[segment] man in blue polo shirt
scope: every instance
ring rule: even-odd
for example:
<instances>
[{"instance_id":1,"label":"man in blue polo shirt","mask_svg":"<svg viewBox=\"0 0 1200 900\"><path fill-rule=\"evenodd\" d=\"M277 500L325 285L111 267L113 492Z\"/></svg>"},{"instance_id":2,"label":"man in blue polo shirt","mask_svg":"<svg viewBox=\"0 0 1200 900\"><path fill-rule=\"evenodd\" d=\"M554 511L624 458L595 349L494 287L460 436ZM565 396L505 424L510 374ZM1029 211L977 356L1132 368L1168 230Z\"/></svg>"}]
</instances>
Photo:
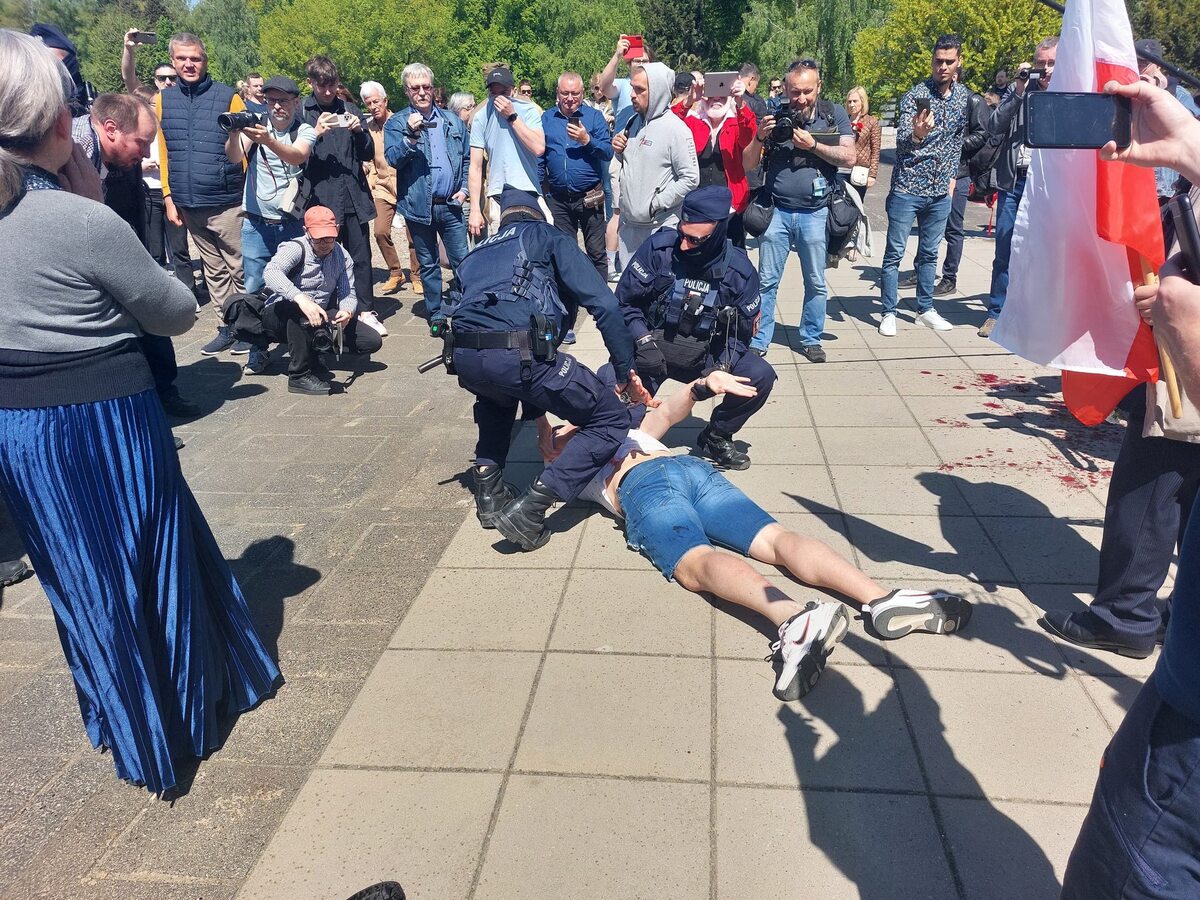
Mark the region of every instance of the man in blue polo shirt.
<instances>
[{"instance_id":1,"label":"man in blue polo shirt","mask_svg":"<svg viewBox=\"0 0 1200 900\"><path fill-rule=\"evenodd\" d=\"M545 199L557 228L572 238L582 231L586 254L602 278L607 278L607 260L605 252L605 221L602 182L603 170L613 156L611 140L606 121L600 112L583 104L584 83L578 72L564 72L557 81L557 104L542 115L545 146L546 182L548 189Z\"/></svg>"}]
</instances>

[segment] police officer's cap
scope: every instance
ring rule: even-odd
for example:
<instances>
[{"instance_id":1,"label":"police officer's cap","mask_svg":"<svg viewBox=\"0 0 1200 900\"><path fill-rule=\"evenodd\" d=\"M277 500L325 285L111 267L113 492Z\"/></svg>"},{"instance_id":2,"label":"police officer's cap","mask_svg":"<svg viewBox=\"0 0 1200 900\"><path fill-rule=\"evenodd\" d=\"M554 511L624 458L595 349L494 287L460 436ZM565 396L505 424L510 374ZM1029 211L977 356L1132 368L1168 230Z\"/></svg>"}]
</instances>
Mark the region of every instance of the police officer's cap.
<instances>
[{"instance_id":1,"label":"police officer's cap","mask_svg":"<svg viewBox=\"0 0 1200 900\"><path fill-rule=\"evenodd\" d=\"M521 207L535 211L540 211L537 195L532 192L515 188L506 184L499 197L499 202L502 214L512 207Z\"/></svg>"},{"instance_id":2,"label":"police officer's cap","mask_svg":"<svg viewBox=\"0 0 1200 900\"><path fill-rule=\"evenodd\" d=\"M732 193L726 186L711 185L691 190L684 198L681 213L681 220L685 222L700 223L717 222L729 217L732 204Z\"/></svg>"}]
</instances>

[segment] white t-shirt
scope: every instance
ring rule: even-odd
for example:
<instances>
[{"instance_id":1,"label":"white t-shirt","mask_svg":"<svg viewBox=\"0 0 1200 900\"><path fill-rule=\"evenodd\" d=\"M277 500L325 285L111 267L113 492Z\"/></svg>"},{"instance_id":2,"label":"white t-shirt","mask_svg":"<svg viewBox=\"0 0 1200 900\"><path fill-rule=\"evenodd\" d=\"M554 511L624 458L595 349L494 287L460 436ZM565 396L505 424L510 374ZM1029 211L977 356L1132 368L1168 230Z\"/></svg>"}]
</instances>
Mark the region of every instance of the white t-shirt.
<instances>
[{"instance_id":1,"label":"white t-shirt","mask_svg":"<svg viewBox=\"0 0 1200 900\"><path fill-rule=\"evenodd\" d=\"M588 484L580 494L582 499L599 504L615 515L620 515L616 508L615 498L609 492L607 482L616 472L629 454L635 450L639 450L645 453L669 451L668 447L655 438L637 429L631 429L620 445L612 458Z\"/></svg>"},{"instance_id":2,"label":"white t-shirt","mask_svg":"<svg viewBox=\"0 0 1200 900\"><path fill-rule=\"evenodd\" d=\"M471 126L470 147L485 150L488 156L488 180L484 192L490 197L499 196L506 184L514 188L541 195L539 160L517 137L510 124L495 113L494 99L489 97L485 108L474 116ZM514 111L531 130L542 132L543 128L541 116L534 104L511 96Z\"/></svg>"},{"instance_id":3,"label":"white t-shirt","mask_svg":"<svg viewBox=\"0 0 1200 900\"><path fill-rule=\"evenodd\" d=\"M161 169L156 167L152 169L142 169L143 180L147 188L157 190L161 190ZM155 163L160 163L160 154L158 141L155 140L150 143L150 148L149 159Z\"/></svg>"}]
</instances>

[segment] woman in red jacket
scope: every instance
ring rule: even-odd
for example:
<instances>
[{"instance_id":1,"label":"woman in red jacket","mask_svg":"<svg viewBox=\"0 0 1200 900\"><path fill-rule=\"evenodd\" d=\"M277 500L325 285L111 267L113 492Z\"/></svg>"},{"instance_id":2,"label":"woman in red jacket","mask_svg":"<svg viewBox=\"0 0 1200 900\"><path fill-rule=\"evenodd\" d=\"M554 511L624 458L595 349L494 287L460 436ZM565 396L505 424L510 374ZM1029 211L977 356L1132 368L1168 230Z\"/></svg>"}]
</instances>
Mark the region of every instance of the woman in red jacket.
<instances>
[{"instance_id":1,"label":"woman in red jacket","mask_svg":"<svg viewBox=\"0 0 1200 900\"><path fill-rule=\"evenodd\" d=\"M671 108L689 125L695 141L700 172L700 187L716 184L729 187L733 197L732 214L729 221L729 237L736 246L744 248L746 239L741 216L750 201L750 191L745 171L758 167L761 157L761 145L757 139L757 119L744 99L745 87L740 79L731 86L731 97L703 97L703 77L697 73L691 73L694 80L691 95ZM694 100L689 115L688 100Z\"/></svg>"}]
</instances>

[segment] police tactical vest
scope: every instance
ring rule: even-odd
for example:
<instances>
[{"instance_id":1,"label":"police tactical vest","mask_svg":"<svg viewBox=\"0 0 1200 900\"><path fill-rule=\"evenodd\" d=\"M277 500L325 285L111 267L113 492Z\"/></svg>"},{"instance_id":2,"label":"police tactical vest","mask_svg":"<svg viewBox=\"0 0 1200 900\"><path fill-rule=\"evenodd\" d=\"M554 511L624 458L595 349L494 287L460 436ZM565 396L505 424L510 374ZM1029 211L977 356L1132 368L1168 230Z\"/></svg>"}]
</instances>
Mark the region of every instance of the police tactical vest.
<instances>
[{"instance_id":1,"label":"police tactical vest","mask_svg":"<svg viewBox=\"0 0 1200 900\"><path fill-rule=\"evenodd\" d=\"M243 199L244 175L242 163L231 163L224 152L226 134L217 123L217 117L228 110L234 94L232 87L206 77L195 86L183 85L160 93L162 114L161 126L167 150L168 178L172 198L177 206L187 208L239 205Z\"/></svg>"},{"instance_id":2,"label":"police tactical vest","mask_svg":"<svg viewBox=\"0 0 1200 900\"><path fill-rule=\"evenodd\" d=\"M567 312L560 299L557 284L546 266L531 259L526 246L527 226L511 225L479 244L459 267L458 277L463 293L461 301L443 307L449 318L466 308L479 305L492 306L491 315L505 321L513 331L528 329L530 315L540 313L554 324L561 338L561 329L567 318Z\"/></svg>"},{"instance_id":3,"label":"police tactical vest","mask_svg":"<svg viewBox=\"0 0 1200 900\"><path fill-rule=\"evenodd\" d=\"M678 336L706 341L712 337L718 318L718 294L721 283L725 276L733 245L727 240L725 251L720 261L702 277L674 271L670 290L651 309L650 324L652 328L663 330L664 337L669 341Z\"/></svg>"}]
</instances>

